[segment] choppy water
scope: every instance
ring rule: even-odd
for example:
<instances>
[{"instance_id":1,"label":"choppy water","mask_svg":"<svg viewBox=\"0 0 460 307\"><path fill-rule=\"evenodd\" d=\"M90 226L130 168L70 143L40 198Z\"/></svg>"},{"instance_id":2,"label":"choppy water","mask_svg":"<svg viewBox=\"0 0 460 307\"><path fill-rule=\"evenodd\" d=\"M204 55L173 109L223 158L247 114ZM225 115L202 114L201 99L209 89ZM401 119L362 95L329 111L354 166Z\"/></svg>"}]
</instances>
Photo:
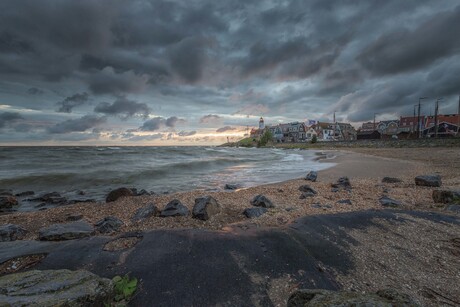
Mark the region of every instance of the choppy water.
<instances>
[{"instance_id":1,"label":"choppy water","mask_svg":"<svg viewBox=\"0 0 460 307\"><path fill-rule=\"evenodd\" d=\"M56 191L71 199L79 198L78 191L85 191L85 197L102 200L111 189L123 186L144 189L158 193L200 189L209 190L222 189L226 183L237 183L247 187L265 183L271 183L300 177L310 170L322 170L335 164L317 161L318 153L314 151L271 149L200 147L0 147L0 189L11 189L16 193L32 189L37 194Z\"/></svg>"}]
</instances>

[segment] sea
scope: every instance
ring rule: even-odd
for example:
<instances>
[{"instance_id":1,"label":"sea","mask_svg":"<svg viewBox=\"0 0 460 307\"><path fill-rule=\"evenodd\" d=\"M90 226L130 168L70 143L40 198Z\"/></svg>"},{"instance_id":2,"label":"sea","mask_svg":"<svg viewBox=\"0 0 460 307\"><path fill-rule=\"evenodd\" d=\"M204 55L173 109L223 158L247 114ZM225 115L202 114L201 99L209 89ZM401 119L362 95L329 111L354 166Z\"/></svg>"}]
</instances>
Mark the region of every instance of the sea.
<instances>
[{"instance_id":1,"label":"sea","mask_svg":"<svg viewBox=\"0 0 460 307\"><path fill-rule=\"evenodd\" d=\"M35 191L35 196L55 191L70 200L78 200L93 199L101 202L111 190L120 187L136 188L159 194L193 190L214 191L224 190L226 184L237 184L243 188L262 184L279 182L304 176L311 170L319 171L336 165L326 160L332 156L317 151L309 150L266 148L188 147L0 147L0 190L12 190L14 194L26 191ZM35 203L29 203L24 196L17 211L37 210Z\"/></svg>"}]
</instances>

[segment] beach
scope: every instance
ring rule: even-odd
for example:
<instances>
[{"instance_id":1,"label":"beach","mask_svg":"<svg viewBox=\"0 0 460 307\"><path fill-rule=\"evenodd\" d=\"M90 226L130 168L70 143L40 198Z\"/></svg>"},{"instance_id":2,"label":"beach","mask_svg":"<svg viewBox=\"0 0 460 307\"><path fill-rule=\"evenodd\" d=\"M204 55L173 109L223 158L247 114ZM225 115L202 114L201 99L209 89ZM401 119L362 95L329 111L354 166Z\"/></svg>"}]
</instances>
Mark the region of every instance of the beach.
<instances>
[{"instance_id":1,"label":"beach","mask_svg":"<svg viewBox=\"0 0 460 307\"><path fill-rule=\"evenodd\" d=\"M460 162L458 148L392 148L374 149L358 148L350 150L326 150L318 152L318 160L337 164L333 167L319 171L317 182L307 181L303 177L282 182L228 191L208 191L196 190L160 195L122 197L113 202L80 203L33 212L18 212L0 216L0 224L16 224L28 230L21 240L37 240L41 229L54 224L68 223L74 216L93 225L105 217L115 217L124 222L118 230L107 235L115 238L124 233L144 233L163 230L207 230L219 233L246 236L254 231L274 229L289 229L296 220L307 217L343 215L364 212L386 212L390 210L378 201L383 196L399 201L395 215L410 222L395 226L393 221L375 219L375 225L365 230L357 228L348 233L356 242L346 247L354 262L353 268L346 273L336 272L332 273L343 289L358 291L375 291L384 287L392 286L411 295L424 304L435 305L439 302L460 302L460 296L455 285L460 283L459 267L460 261L457 241L460 236L459 224L437 223L406 215L406 212L420 212L450 216L455 219L459 216L445 209L445 205L434 203L432 196L434 188L415 185L414 178L420 175L440 175L442 179L442 189L457 189L460 185ZM195 219L190 216L168 217L153 216L142 220L132 220L137 210L152 203L161 211L169 201L177 199L192 212L196 198L207 195L216 199L221 208L220 212L205 220ZM260 193L270 199L275 206L259 217L250 219L243 215L244 210L252 207L250 201ZM285 283L290 286L282 291L278 289L271 294L281 307L285 302L295 280ZM349 177L351 189L335 189L331 186L341 177ZM316 195L302 199L299 187L307 184L316 191ZM412 251L425 259L425 265L420 265L411 256ZM381 183L384 177L398 178L402 182L392 183ZM436 293L449 298L440 301ZM303 169L305 175L311 170ZM442 262L432 265L434 260ZM388 232L381 229L393 229Z\"/></svg>"}]
</instances>

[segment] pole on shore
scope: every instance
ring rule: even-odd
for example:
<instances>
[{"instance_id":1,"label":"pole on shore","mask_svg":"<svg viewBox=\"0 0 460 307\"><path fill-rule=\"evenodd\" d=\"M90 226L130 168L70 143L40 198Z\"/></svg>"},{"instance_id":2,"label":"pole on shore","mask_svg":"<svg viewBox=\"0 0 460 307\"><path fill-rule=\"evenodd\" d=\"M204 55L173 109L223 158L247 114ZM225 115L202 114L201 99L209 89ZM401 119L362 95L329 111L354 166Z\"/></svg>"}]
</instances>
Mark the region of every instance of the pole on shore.
<instances>
[{"instance_id":1,"label":"pole on shore","mask_svg":"<svg viewBox=\"0 0 460 307\"><path fill-rule=\"evenodd\" d=\"M421 97L419 98L418 109L417 126L417 134L418 138L421 138L421 124L420 120L421 104L421 100L424 99L429 98L427 97Z\"/></svg>"},{"instance_id":2,"label":"pole on shore","mask_svg":"<svg viewBox=\"0 0 460 307\"><path fill-rule=\"evenodd\" d=\"M437 99L435 105L435 114L434 118L435 124L435 138L439 137L438 136L438 113L439 103L439 99Z\"/></svg>"}]
</instances>

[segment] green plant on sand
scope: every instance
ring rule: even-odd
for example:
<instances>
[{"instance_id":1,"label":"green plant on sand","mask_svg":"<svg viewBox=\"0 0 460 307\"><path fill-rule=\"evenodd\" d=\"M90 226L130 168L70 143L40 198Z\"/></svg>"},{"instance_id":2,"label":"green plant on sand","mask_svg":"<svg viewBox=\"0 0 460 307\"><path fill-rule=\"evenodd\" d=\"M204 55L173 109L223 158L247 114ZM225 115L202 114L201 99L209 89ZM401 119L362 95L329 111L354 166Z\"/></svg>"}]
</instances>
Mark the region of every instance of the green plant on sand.
<instances>
[{"instance_id":1,"label":"green plant on sand","mask_svg":"<svg viewBox=\"0 0 460 307\"><path fill-rule=\"evenodd\" d=\"M313 144L317 143L317 136L315 135L314 134L311 140L312 145Z\"/></svg>"},{"instance_id":2,"label":"green plant on sand","mask_svg":"<svg viewBox=\"0 0 460 307\"><path fill-rule=\"evenodd\" d=\"M128 274L122 277L118 275L112 278L114 286L114 295L115 295L113 299L114 303L112 304L105 304L106 307L111 306L124 306L129 300L133 295L137 289L138 281L136 277L130 278Z\"/></svg>"}]
</instances>

